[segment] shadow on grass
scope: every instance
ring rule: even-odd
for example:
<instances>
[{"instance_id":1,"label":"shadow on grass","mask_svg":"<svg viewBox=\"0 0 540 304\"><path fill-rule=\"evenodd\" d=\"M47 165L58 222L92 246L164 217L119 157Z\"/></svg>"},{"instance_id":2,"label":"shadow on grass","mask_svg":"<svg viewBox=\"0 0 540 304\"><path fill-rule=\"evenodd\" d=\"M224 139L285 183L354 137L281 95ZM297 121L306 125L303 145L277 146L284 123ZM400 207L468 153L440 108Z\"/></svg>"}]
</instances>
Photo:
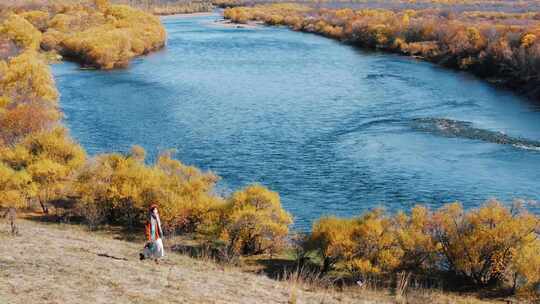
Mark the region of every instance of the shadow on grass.
<instances>
[{"instance_id":1,"label":"shadow on grass","mask_svg":"<svg viewBox=\"0 0 540 304\"><path fill-rule=\"evenodd\" d=\"M25 213L21 218L44 224L58 225L59 224L68 225L81 228L98 233L103 234L112 235L114 239L119 240L144 244L145 236L143 229L139 228L128 228L118 225L101 225L94 227L87 225L84 218L64 213L58 213L58 212L46 214L32 212L34 213Z\"/></svg>"},{"instance_id":2,"label":"shadow on grass","mask_svg":"<svg viewBox=\"0 0 540 304\"><path fill-rule=\"evenodd\" d=\"M300 263L293 259L281 258L259 258L259 259L250 260L249 264L256 267L260 267L258 272L263 273L267 276L273 279L280 280L287 276L289 274L298 271L301 267ZM317 270L315 267L313 270Z\"/></svg>"}]
</instances>

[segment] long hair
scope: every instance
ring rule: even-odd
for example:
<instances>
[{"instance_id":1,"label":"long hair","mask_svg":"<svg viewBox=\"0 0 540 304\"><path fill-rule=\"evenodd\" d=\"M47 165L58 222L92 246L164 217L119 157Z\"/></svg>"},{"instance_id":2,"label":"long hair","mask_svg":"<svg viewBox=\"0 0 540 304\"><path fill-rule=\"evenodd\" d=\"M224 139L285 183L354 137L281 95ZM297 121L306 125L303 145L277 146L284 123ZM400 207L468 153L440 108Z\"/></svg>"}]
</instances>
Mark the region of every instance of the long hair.
<instances>
[{"instance_id":1,"label":"long hair","mask_svg":"<svg viewBox=\"0 0 540 304\"><path fill-rule=\"evenodd\" d=\"M154 214L153 210L156 209L157 209L157 205L153 204L152 204L149 209L148 214L148 222L149 222L151 226L154 221L155 221L159 234L162 238L163 234L163 231L162 231L160 219L159 214Z\"/></svg>"}]
</instances>

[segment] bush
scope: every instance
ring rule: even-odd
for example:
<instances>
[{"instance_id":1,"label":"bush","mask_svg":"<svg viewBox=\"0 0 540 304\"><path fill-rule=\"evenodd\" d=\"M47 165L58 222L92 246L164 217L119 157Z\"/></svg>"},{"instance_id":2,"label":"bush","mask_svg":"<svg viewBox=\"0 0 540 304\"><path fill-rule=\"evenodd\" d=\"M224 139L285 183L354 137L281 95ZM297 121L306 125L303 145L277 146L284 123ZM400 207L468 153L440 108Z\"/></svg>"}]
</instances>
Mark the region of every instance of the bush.
<instances>
[{"instance_id":1,"label":"bush","mask_svg":"<svg viewBox=\"0 0 540 304\"><path fill-rule=\"evenodd\" d=\"M75 190L83 205L95 205L108 221L133 227L141 223L145 220L148 207L155 202L160 206L160 216L165 227L170 230L192 231L204 220L206 211L212 206L219 203L220 199L212 195L212 190L217 179L212 173L203 173L192 167L186 166L167 155L161 155L156 163L151 166L145 165L142 158L143 152L140 148L136 148L130 155L110 154L101 155L86 165L79 175L75 184Z\"/></svg>"},{"instance_id":2,"label":"bush","mask_svg":"<svg viewBox=\"0 0 540 304\"><path fill-rule=\"evenodd\" d=\"M127 6L119 5L112 5L106 11L104 24L93 26L70 35L70 29L62 22L53 18L54 28L45 34L45 46L49 49L56 49L65 56L75 58L86 65L104 69L109 69L127 66L132 58L163 47L165 43L166 33L158 18Z\"/></svg>"},{"instance_id":3,"label":"bush","mask_svg":"<svg viewBox=\"0 0 540 304\"><path fill-rule=\"evenodd\" d=\"M220 237L227 245L227 252L231 255L252 255L264 253L273 253L278 251L286 245L285 241L289 231L288 228L292 221L291 216L282 208L278 194L267 189L259 185L252 185L234 193L228 200L227 205L224 209L225 217L222 228L220 226Z\"/></svg>"},{"instance_id":4,"label":"bush","mask_svg":"<svg viewBox=\"0 0 540 304\"><path fill-rule=\"evenodd\" d=\"M518 252L524 250L533 243L538 241L538 236L534 233L539 224L539 219L535 216L524 212L514 213L497 201L490 201L481 208L466 213L459 204L451 204L443 208L434 214L433 219L434 231L433 238L441 244L441 252L445 258L448 269L471 280L476 284L480 286L492 285L504 281L504 275L512 262L513 256Z\"/></svg>"},{"instance_id":5,"label":"bush","mask_svg":"<svg viewBox=\"0 0 540 304\"><path fill-rule=\"evenodd\" d=\"M4 163L0 162L0 207L5 208L22 208L26 207L26 202L27 198L33 196L35 192L35 188L31 181L31 177L25 170L15 170Z\"/></svg>"},{"instance_id":6,"label":"bush","mask_svg":"<svg viewBox=\"0 0 540 304\"><path fill-rule=\"evenodd\" d=\"M0 96L8 99L15 104L36 102L37 103L43 102L53 106L57 104L58 93L56 89L54 81L49 68L38 53L32 50L28 50L18 56L11 59L4 67L5 73L0 74Z\"/></svg>"},{"instance_id":7,"label":"bush","mask_svg":"<svg viewBox=\"0 0 540 304\"><path fill-rule=\"evenodd\" d=\"M19 47L23 49L31 49L36 50L39 48L41 40L41 32L35 28L32 24L22 17L15 14L11 14L4 22L0 28L0 33L3 34L13 41L16 42Z\"/></svg>"},{"instance_id":8,"label":"bush","mask_svg":"<svg viewBox=\"0 0 540 304\"><path fill-rule=\"evenodd\" d=\"M479 209L465 212L459 204L449 204L432 213L424 207L418 206L412 209L411 215L400 213L390 216L379 210L369 212L361 216L350 219L343 219L332 217L321 219L314 223L311 234L305 246L305 251L311 251L321 258L323 271L334 270L348 273L353 276L377 276L391 280L395 274L404 271L418 274L431 273L449 273L461 278L463 283L470 282L478 286L507 284L510 277L514 287L530 288L538 282L539 255L537 250L540 242L537 232L540 227L540 218L521 210L508 208L496 201L490 201ZM517 281L524 282L517 287Z\"/></svg>"},{"instance_id":9,"label":"bush","mask_svg":"<svg viewBox=\"0 0 540 304\"><path fill-rule=\"evenodd\" d=\"M354 220L350 219L342 219L334 217L325 217L316 221L313 225L311 233L305 245L306 246L305 251L314 251L321 257L323 264L322 271L326 272L335 267L336 263L345 262L351 259L354 253L355 244L352 238L354 231Z\"/></svg>"}]
</instances>

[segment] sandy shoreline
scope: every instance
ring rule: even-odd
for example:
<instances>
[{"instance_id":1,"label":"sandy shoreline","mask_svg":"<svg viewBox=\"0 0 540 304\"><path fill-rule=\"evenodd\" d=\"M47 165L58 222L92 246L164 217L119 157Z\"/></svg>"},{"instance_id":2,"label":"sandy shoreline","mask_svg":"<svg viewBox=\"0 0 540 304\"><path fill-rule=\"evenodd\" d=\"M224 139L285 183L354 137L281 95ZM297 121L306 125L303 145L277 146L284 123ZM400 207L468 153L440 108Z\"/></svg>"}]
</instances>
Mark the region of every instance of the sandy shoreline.
<instances>
[{"instance_id":1,"label":"sandy shoreline","mask_svg":"<svg viewBox=\"0 0 540 304\"><path fill-rule=\"evenodd\" d=\"M173 19L182 18L199 17L218 16L222 16L217 12L200 12L196 13L177 14L165 15L158 15L160 18L165 19Z\"/></svg>"},{"instance_id":2,"label":"sandy shoreline","mask_svg":"<svg viewBox=\"0 0 540 304\"><path fill-rule=\"evenodd\" d=\"M189 13L184 14L180 14L162 15L158 17L165 19L176 19L198 17L208 17L213 16L217 19L213 21L204 22L211 26L231 28L239 28L250 29L255 28L263 24L262 22L253 21L249 21L249 22L245 24L235 23L227 19L223 19L222 15L218 12L214 11L214 12Z\"/></svg>"},{"instance_id":3,"label":"sandy shoreline","mask_svg":"<svg viewBox=\"0 0 540 304\"><path fill-rule=\"evenodd\" d=\"M245 24L235 23L227 19L220 19L222 20L218 20L211 22L207 23L214 26L230 28L238 28L251 29L259 27L263 23L259 22L255 22L251 21Z\"/></svg>"}]
</instances>

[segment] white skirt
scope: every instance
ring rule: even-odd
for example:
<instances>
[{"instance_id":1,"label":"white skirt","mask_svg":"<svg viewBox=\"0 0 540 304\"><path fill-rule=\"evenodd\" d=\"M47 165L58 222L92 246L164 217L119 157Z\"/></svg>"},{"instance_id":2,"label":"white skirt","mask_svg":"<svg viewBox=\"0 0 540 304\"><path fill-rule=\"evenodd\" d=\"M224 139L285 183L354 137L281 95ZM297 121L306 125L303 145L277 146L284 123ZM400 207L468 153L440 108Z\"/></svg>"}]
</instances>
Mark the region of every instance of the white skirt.
<instances>
[{"instance_id":1,"label":"white skirt","mask_svg":"<svg viewBox=\"0 0 540 304\"><path fill-rule=\"evenodd\" d=\"M145 258L161 258L165 256L163 244L161 237L155 241L154 242L152 248L150 248L146 246L143 251Z\"/></svg>"}]
</instances>

